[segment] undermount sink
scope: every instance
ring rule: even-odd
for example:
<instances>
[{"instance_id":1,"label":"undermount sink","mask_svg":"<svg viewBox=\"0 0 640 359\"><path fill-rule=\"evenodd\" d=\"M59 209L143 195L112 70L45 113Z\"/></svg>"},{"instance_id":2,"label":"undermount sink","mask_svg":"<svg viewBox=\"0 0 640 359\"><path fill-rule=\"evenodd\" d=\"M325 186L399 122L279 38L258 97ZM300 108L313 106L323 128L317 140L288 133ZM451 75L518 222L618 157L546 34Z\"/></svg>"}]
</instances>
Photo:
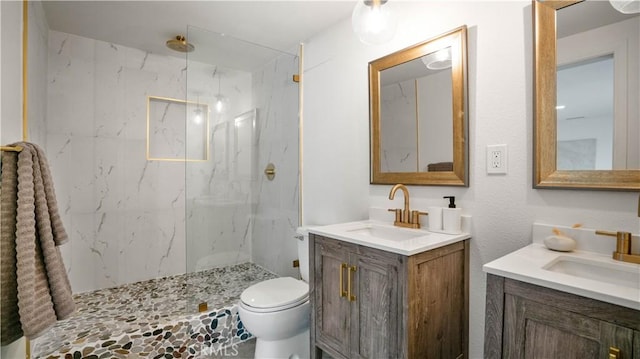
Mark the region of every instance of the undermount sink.
<instances>
[{"instance_id":1,"label":"undermount sink","mask_svg":"<svg viewBox=\"0 0 640 359\"><path fill-rule=\"evenodd\" d=\"M636 289L640 289L640 266L631 264L602 262L583 258L566 256L560 256L543 267L543 269L550 271L602 282L623 286Z\"/></svg>"},{"instance_id":2,"label":"undermount sink","mask_svg":"<svg viewBox=\"0 0 640 359\"><path fill-rule=\"evenodd\" d=\"M427 232L380 225L368 223L355 228L346 229L346 232L374 237L381 239L392 240L405 240L425 236L429 234Z\"/></svg>"}]
</instances>

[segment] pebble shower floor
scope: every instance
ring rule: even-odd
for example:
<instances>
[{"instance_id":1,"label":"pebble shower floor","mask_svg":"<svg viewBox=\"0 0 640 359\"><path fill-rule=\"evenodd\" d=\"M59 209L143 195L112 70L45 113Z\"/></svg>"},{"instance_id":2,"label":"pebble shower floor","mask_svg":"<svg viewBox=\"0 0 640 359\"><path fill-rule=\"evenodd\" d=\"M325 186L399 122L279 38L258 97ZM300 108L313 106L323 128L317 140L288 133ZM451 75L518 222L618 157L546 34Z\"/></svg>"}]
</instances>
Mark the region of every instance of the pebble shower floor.
<instances>
[{"instance_id":1,"label":"pebble shower floor","mask_svg":"<svg viewBox=\"0 0 640 359\"><path fill-rule=\"evenodd\" d=\"M59 322L43 336L32 341L32 358L96 359L111 358L133 359L142 358L203 358L251 338L251 334L245 330L238 316L237 305L241 292L246 288L258 282L278 276L254 264L246 263L200 272L161 278L75 295L77 310L71 318ZM208 302L208 310L198 313L197 309L200 302Z\"/></svg>"}]
</instances>

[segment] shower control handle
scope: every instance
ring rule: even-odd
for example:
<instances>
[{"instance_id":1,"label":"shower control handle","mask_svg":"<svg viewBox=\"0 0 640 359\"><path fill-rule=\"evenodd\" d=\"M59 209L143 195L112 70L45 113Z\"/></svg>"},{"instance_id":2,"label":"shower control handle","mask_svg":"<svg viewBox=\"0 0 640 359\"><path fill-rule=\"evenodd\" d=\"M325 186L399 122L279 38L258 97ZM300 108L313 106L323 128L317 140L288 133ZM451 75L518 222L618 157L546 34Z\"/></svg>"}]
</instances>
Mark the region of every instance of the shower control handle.
<instances>
[{"instance_id":1,"label":"shower control handle","mask_svg":"<svg viewBox=\"0 0 640 359\"><path fill-rule=\"evenodd\" d=\"M264 173L268 180L271 181L273 180L276 174L276 171L275 166L273 163L269 163L266 167L264 171Z\"/></svg>"}]
</instances>

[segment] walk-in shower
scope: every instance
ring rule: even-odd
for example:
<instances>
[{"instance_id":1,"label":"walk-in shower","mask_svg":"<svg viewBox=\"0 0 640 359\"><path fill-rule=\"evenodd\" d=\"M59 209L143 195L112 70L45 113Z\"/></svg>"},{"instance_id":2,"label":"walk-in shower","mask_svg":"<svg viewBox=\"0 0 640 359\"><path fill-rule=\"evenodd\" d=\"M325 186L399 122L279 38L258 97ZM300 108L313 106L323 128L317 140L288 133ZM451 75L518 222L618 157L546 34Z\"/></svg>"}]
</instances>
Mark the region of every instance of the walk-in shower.
<instances>
[{"instance_id":1,"label":"walk-in shower","mask_svg":"<svg viewBox=\"0 0 640 359\"><path fill-rule=\"evenodd\" d=\"M55 31L49 31L47 146L63 218L72 239L63 253L78 305L77 313L31 344L33 357L114 357L170 355L183 358L208 353L249 338L237 316L235 305L243 289L256 282L276 276L296 274L291 262L297 257L294 235L298 222L298 128L298 84L293 79L298 72L298 48L285 53L198 28L189 27L185 37L196 49L179 57L159 55L128 47ZM270 181L263 173L268 163L275 164L275 177Z\"/></svg>"}]
</instances>

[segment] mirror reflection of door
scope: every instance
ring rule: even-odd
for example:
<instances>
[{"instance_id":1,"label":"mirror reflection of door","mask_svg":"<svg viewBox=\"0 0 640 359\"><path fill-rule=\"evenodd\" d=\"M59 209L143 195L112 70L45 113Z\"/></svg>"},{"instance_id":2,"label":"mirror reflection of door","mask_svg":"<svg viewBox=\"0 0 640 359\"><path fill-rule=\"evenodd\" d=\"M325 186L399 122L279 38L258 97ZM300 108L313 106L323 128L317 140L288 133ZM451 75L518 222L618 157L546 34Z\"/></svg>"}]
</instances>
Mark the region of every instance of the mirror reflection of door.
<instances>
[{"instance_id":1,"label":"mirror reflection of door","mask_svg":"<svg viewBox=\"0 0 640 359\"><path fill-rule=\"evenodd\" d=\"M453 116L451 55L451 48L447 47L419 58L382 71L381 75L381 171L386 172L406 172L453 171L453 126L451 120Z\"/></svg>"},{"instance_id":2,"label":"mirror reflection of door","mask_svg":"<svg viewBox=\"0 0 640 359\"><path fill-rule=\"evenodd\" d=\"M640 41L640 16L622 14L613 9L608 1L586 1L557 10L557 101L556 105L557 133L557 170L619 170L640 168L640 133L638 101L640 97L638 86L640 75L639 49Z\"/></svg>"},{"instance_id":3,"label":"mirror reflection of door","mask_svg":"<svg viewBox=\"0 0 640 359\"><path fill-rule=\"evenodd\" d=\"M558 91L557 96L557 170L609 170L613 168L613 131L614 127L613 54L558 67L557 72Z\"/></svg>"}]
</instances>

